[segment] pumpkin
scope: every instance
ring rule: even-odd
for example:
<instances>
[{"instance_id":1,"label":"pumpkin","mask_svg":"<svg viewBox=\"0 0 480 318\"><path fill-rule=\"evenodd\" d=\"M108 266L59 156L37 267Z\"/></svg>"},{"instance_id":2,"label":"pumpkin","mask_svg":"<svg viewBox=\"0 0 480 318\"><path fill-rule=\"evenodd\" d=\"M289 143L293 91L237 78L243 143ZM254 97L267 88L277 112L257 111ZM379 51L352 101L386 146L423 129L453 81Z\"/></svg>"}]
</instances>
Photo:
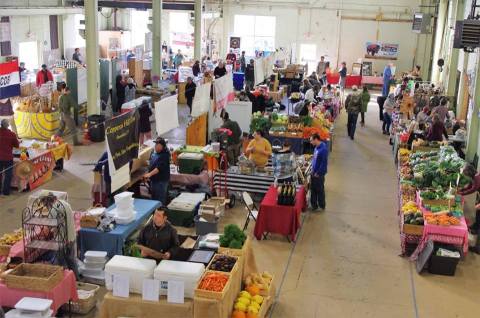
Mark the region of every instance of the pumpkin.
<instances>
[{"instance_id":1,"label":"pumpkin","mask_svg":"<svg viewBox=\"0 0 480 318\"><path fill-rule=\"evenodd\" d=\"M246 316L245 312L237 310L235 310L234 312L233 310L232 317L233 318L246 318Z\"/></svg>"},{"instance_id":2,"label":"pumpkin","mask_svg":"<svg viewBox=\"0 0 480 318\"><path fill-rule=\"evenodd\" d=\"M250 312L249 311L246 315L246 318L258 318L258 314Z\"/></svg>"},{"instance_id":3,"label":"pumpkin","mask_svg":"<svg viewBox=\"0 0 480 318\"><path fill-rule=\"evenodd\" d=\"M256 284L252 284L248 286L247 286L246 290L250 295L254 296L259 294L260 293L260 289Z\"/></svg>"}]
</instances>

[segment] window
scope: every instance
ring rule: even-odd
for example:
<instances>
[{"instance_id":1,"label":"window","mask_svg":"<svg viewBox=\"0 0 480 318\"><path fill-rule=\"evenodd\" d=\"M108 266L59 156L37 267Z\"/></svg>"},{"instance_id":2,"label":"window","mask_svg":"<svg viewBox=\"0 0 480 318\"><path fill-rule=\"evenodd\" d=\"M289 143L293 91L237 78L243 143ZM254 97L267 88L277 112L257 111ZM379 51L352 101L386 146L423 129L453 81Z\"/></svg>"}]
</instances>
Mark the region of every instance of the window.
<instances>
[{"instance_id":1,"label":"window","mask_svg":"<svg viewBox=\"0 0 480 318\"><path fill-rule=\"evenodd\" d=\"M183 55L193 56L193 52L194 40L193 38L194 28L190 19L190 12L170 12L169 15L170 44L174 53L175 53L180 49Z\"/></svg>"},{"instance_id":2,"label":"window","mask_svg":"<svg viewBox=\"0 0 480 318\"><path fill-rule=\"evenodd\" d=\"M36 41L30 41L28 42L20 42L19 45L19 61L24 62L25 64L26 69L31 70L37 69L39 68L38 51L38 46Z\"/></svg>"},{"instance_id":3,"label":"window","mask_svg":"<svg viewBox=\"0 0 480 318\"><path fill-rule=\"evenodd\" d=\"M303 64L307 63L309 72L317 71L316 70L316 63L317 59L316 54L316 48L317 48L315 44L301 44L300 47L300 60L302 64Z\"/></svg>"},{"instance_id":4,"label":"window","mask_svg":"<svg viewBox=\"0 0 480 318\"><path fill-rule=\"evenodd\" d=\"M235 15L234 20L234 33L241 38L241 50L245 50L247 56L255 56L255 51L266 51L271 52L275 51L275 37L276 17L268 16Z\"/></svg>"},{"instance_id":5,"label":"window","mask_svg":"<svg viewBox=\"0 0 480 318\"><path fill-rule=\"evenodd\" d=\"M130 15L131 21L131 41L132 47L139 46L143 46L145 43L145 34L149 32L147 24L149 20L149 15L148 11L132 10Z\"/></svg>"}]
</instances>

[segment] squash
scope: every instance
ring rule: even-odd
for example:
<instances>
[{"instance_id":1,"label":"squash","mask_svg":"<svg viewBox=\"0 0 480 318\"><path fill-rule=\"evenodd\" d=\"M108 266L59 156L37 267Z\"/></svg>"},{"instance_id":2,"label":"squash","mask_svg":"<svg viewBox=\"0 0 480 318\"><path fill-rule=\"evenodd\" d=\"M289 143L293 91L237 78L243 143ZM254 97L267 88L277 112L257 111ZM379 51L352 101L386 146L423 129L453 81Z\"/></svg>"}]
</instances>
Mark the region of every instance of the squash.
<instances>
[{"instance_id":1,"label":"squash","mask_svg":"<svg viewBox=\"0 0 480 318\"><path fill-rule=\"evenodd\" d=\"M245 312L237 310L233 311L233 312L231 317L234 318L247 318L246 314L245 313Z\"/></svg>"},{"instance_id":2,"label":"squash","mask_svg":"<svg viewBox=\"0 0 480 318\"><path fill-rule=\"evenodd\" d=\"M248 288L244 289L251 295L254 296L259 295L260 291L260 289L256 284L252 284L246 287Z\"/></svg>"}]
</instances>

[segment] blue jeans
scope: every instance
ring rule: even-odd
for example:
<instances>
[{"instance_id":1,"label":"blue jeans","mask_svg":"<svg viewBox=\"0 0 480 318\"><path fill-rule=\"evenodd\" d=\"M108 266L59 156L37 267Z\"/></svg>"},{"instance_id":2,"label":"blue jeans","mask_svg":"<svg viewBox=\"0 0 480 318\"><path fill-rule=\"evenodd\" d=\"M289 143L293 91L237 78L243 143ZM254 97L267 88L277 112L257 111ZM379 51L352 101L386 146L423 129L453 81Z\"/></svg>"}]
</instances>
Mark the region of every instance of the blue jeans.
<instances>
[{"instance_id":1,"label":"blue jeans","mask_svg":"<svg viewBox=\"0 0 480 318\"><path fill-rule=\"evenodd\" d=\"M167 193L168 189L169 181L152 181L151 184L151 195L153 200L157 200L161 202L162 206L167 204Z\"/></svg>"},{"instance_id":2,"label":"blue jeans","mask_svg":"<svg viewBox=\"0 0 480 318\"><path fill-rule=\"evenodd\" d=\"M318 208L325 209L326 205L325 198L325 189L324 187L325 177L324 175L320 175L316 176L312 175L311 178L311 203L312 209L316 209Z\"/></svg>"},{"instance_id":3,"label":"blue jeans","mask_svg":"<svg viewBox=\"0 0 480 318\"><path fill-rule=\"evenodd\" d=\"M358 113L348 113L348 125L347 123L348 130L348 134L351 139L353 139L355 134L357 123L358 117Z\"/></svg>"},{"instance_id":4,"label":"blue jeans","mask_svg":"<svg viewBox=\"0 0 480 318\"><path fill-rule=\"evenodd\" d=\"M382 90L382 96L388 96L390 91L390 81L388 80L384 80L384 82Z\"/></svg>"},{"instance_id":5,"label":"blue jeans","mask_svg":"<svg viewBox=\"0 0 480 318\"><path fill-rule=\"evenodd\" d=\"M5 195L9 195L10 193L11 182L13 174L13 160L9 160L11 161L0 161L0 180L1 182L1 177L3 177L3 182L2 193Z\"/></svg>"},{"instance_id":6,"label":"blue jeans","mask_svg":"<svg viewBox=\"0 0 480 318\"><path fill-rule=\"evenodd\" d=\"M389 133L390 131L390 127L392 119L390 114L386 113L384 113L383 116L383 121L382 130L385 132Z\"/></svg>"}]
</instances>

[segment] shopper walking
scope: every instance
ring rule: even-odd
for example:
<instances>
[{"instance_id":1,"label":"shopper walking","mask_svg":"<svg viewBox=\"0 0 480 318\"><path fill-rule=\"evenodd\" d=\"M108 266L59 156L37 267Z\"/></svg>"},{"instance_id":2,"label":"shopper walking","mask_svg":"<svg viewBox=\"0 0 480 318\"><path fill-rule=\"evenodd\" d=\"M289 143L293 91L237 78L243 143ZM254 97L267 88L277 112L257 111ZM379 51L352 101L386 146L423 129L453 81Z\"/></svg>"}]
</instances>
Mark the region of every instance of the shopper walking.
<instances>
[{"instance_id":1,"label":"shopper walking","mask_svg":"<svg viewBox=\"0 0 480 318\"><path fill-rule=\"evenodd\" d=\"M184 59L184 55L181 52L181 50L178 50L178 51L174 58L173 57L173 61L175 69L178 69L182 64Z\"/></svg>"},{"instance_id":2,"label":"shopper walking","mask_svg":"<svg viewBox=\"0 0 480 318\"><path fill-rule=\"evenodd\" d=\"M59 99L59 106L61 118L60 119L60 126L56 133L57 136L63 137L67 129L72 136L74 145L78 145L82 144L78 141L77 128L74 120L72 116L72 109L74 110L76 107L76 105L70 94L70 87L65 87Z\"/></svg>"},{"instance_id":3,"label":"shopper walking","mask_svg":"<svg viewBox=\"0 0 480 318\"><path fill-rule=\"evenodd\" d=\"M150 107L150 105L147 101L143 101L139 108L138 107L139 115L139 131L140 135L139 140L140 145L144 145L146 141L151 139L152 137L151 130L150 117L151 117L153 113Z\"/></svg>"},{"instance_id":4,"label":"shopper walking","mask_svg":"<svg viewBox=\"0 0 480 318\"><path fill-rule=\"evenodd\" d=\"M189 77L188 76L187 81L185 88L185 95L187 102L187 106L189 107L190 115L192 111L193 98L194 99L196 89L196 85L191 77Z\"/></svg>"},{"instance_id":5,"label":"shopper walking","mask_svg":"<svg viewBox=\"0 0 480 318\"><path fill-rule=\"evenodd\" d=\"M123 79L122 75L117 75L116 80L116 93L117 101L115 109L113 111L118 114L121 110L122 105L125 103L125 97L126 99L125 91L125 87L126 85Z\"/></svg>"},{"instance_id":6,"label":"shopper walking","mask_svg":"<svg viewBox=\"0 0 480 318\"><path fill-rule=\"evenodd\" d=\"M395 98L393 93L390 93L384 103L383 110L383 124L382 126L383 134L388 135L390 134L390 128L392 120L392 115L394 110L396 106Z\"/></svg>"},{"instance_id":7,"label":"shopper walking","mask_svg":"<svg viewBox=\"0 0 480 318\"><path fill-rule=\"evenodd\" d=\"M19 141L16 134L9 129L9 119L2 119L0 125L0 182L1 180L3 176L3 185L0 190L3 195L8 196L10 193L11 182L13 174L13 148L19 148ZM1 187L2 183L0 183Z\"/></svg>"},{"instance_id":8,"label":"shopper walking","mask_svg":"<svg viewBox=\"0 0 480 318\"><path fill-rule=\"evenodd\" d=\"M370 101L370 95L366 86L363 87L362 96L361 94L362 98L361 117L361 126L364 127L365 125L365 113L367 112L368 104Z\"/></svg>"},{"instance_id":9,"label":"shopper walking","mask_svg":"<svg viewBox=\"0 0 480 318\"><path fill-rule=\"evenodd\" d=\"M311 207L312 211L317 211L320 207L320 209L325 210L326 206L325 191L325 175L327 174L328 158L328 145L322 140L318 134L313 134L310 140L311 144L315 147L312 161L311 184Z\"/></svg>"},{"instance_id":10,"label":"shopper walking","mask_svg":"<svg viewBox=\"0 0 480 318\"><path fill-rule=\"evenodd\" d=\"M383 78L383 82L382 95L384 96L388 96L389 94L390 89L390 85L392 78L392 73L391 64L387 64L385 68L384 69Z\"/></svg>"},{"instance_id":11,"label":"shopper walking","mask_svg":"<svg viewBox=\"0 0 480 318\"><path fill-rule=\"evenodd\" d=\"M323 86L326 82L325 79L326 64L324 56L321 56L319 63L318 61L316 72L320 82Z\"/></svg>"},{"instance_id":12,"label":"shopper walking","mask_svg":"<svg viewBox=\"0 0 480 318\"><path fill-rule=\"evenodd\" d=\"M358 114L361 112L362 106L362 95L358 91L357 86L352 86L352 93L349 94L346 99L345 105L348 116L348 125L347 123L348 130L348 134L352 141L354 137L358 118Z\"/></svg>"},{"instance_id":13,"label":"shopper walking","mask_svg":"<svg viewBox=\"0 0 480 318\"><path fill-rule=\"evenodd\" d=\"M246 66L245 77L245 90L249 91L253 90L255 80L254 71L254 60L252 59L250 59L250 63Z\"/></svg>"},{"instance_id":14,"label":"shopper walking","mask_svg":"<svg viewBox=\"0 0 480 318\"><path fill-rule=\"evenodd\" d=\"M379 120L382 121L384 120L383 114L384 112L384 105L387 98L386 96L381 96L381 95L377 97L377 103L379 107Z\"/></svg>"},{"instance_id":15,"label":"shopper walking","mask_svg":"<svg viewBox=\"0 0 480 318\"><path fill-rule=\"evenodd\" d=\"M244 73L245 73L246 67L246 60L245 51L243 51L241 52L240 61L240 71Z\"/></svg>"},{"instance_id":16,"label":"shopper walking","mask_svg":"<svg viewBox=\"0 0 480 318\"><path fill-rule=\"evenodd\" d=\"M339 85L342 92L344 91L346 83L347 71L346 62L342 62L341 65L341 67L339 71L340 78Z\"/></svg>"}]
</instances>

